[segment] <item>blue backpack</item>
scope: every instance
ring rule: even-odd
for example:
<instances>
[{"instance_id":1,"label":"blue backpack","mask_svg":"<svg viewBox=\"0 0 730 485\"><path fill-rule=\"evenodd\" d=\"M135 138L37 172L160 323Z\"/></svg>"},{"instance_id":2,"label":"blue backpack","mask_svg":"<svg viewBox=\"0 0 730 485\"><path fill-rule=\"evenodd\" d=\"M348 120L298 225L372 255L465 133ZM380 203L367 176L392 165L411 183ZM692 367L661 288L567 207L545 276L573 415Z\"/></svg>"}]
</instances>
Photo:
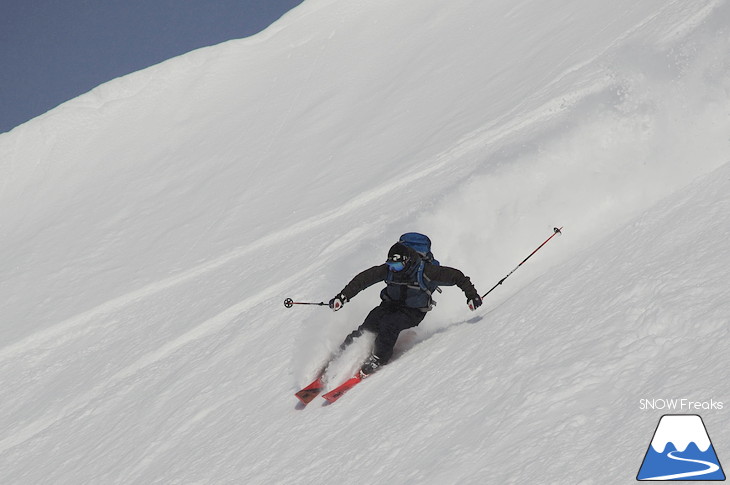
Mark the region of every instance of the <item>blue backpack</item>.
<instances>
[{"instance_id":1,"label":"blue backpack","mask_svg":"<svg viewBox=\"0 0 730 485\"><path fill-rule=\"evenodd\" d=\"M421 260L418 266L415 270L413 288L420 289L422 297L413 294L413 302L415 307L423 307L425 312L436 304L430 296L436 291L441 292L441 289L433 282L424 276L424 269L427 264L440 265L439 261L435 259L431 249L431 241L429 237L420 233L411 232L403 234L400 238L399 242L415 250L421 256ZM404 284L394 282L392 272L389 272L386 282L390 284ZM414 287L416 283L419 287Z\"/></svg>"},{"instance_id":2,"label":"blue backpack","mask_svg":"<svg viewBox=\"0 0 730 485\"><path fill-rule=\"evenodd\" d=\"M429 237L424 234L413 232L403 234L400 238L399 242L415 250L426 262L437 265L441 264L435 259L431 249L431 241Z\"/></svg>"}]
</instances>

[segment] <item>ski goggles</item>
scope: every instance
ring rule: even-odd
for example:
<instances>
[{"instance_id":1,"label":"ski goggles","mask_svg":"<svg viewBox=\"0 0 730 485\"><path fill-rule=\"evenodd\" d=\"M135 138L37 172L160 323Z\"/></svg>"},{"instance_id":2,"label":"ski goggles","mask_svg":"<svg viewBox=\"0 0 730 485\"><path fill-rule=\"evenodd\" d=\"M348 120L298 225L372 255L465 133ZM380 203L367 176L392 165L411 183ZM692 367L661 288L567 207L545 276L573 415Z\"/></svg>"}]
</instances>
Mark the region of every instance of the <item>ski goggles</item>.
<instances>
[{"instance_id":1,"label":"ski goggles","mask_svg":"<svg viewBox=\"0 0 730 485\"><path fill-rule=\"evenodd\" d=\"M401 261L386 261L386 263L392 271L397 272L402 271L405 267L405 262Z\"/></svg>"}]
</instances>

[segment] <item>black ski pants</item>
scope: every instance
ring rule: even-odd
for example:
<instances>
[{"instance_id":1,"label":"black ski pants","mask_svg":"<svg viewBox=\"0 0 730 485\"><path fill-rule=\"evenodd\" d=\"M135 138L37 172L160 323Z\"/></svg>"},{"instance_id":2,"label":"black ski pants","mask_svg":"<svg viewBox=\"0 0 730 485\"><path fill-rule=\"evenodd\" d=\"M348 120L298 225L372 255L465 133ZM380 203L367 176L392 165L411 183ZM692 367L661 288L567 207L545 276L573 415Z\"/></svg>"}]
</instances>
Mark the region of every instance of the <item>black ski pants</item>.
<instances>
[{"instance_id":1,"label":"black ski pants","mask_svg":"<svg viewBox=\"0 0 730 485\"><path fill-rule=\"evenodd\" d=\"M358 329L349 334L341 346L341 350L352 343L354 339L360 336L366 331L372 332L376 335L373 354L377 356L383 365L387 363L392 356L395 344L401 331L419 325L427 313L420 310L383 302L370 312Z\"/></svg>"}]
</instances>

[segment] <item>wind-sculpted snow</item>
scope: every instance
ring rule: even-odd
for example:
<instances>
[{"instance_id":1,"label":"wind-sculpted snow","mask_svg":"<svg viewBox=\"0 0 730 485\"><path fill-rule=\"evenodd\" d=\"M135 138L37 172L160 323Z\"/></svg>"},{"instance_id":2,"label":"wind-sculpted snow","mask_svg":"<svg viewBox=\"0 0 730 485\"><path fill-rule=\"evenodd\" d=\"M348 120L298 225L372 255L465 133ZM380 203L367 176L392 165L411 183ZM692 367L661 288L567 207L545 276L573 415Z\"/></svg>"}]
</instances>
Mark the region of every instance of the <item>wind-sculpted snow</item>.
<instances>
[{"instance_id":1,"label":"wind-sculpted snow","mask_svg":"<svg viewBox=\"0 0 730 485\"><path fill-rule=\"evenodd\" d=\"M726 1L504 2L401 0L362 2L308 0L258 36L196 51L104 85L0 137L0 475L2 483L289 483L628 483L634 480L659 413L639 409L641 398L727 401L730 202L729 6ZM484 293L557 227L565 230L488 297L482 309L470 314L460 290L446 287L423 324L402 334L393 361L329 408L316 402L299 411L293 395L377 302L378 287L365 290L336 314L318 306L284 309L283 298L326 302L360 270L382 262L389 246L405 231L427 232L441 263L464 270ZM702 411L720 459L730 451L725 408ZM329 385L350 375L369 348L363 338L333 365Z\"/></svg>"}]
</instances>

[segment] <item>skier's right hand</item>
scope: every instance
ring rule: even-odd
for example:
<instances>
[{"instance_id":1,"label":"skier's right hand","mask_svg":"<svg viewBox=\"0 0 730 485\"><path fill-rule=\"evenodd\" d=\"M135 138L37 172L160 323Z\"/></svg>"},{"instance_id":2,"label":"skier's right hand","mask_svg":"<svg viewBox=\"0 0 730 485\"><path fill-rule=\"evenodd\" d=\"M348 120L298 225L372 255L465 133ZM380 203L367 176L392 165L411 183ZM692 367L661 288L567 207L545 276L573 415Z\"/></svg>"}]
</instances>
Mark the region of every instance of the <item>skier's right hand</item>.
<instances>
[{"instance_id":1,"label":"skier's right hand","mask_svg":"<svg viewBox=\"0 0 730 485\"><path fill-rule=\"evenodd\" d=\"M329 302L329 306L333 311L337 311L340 310L347 300L345 296L342 294L340 294L330 300Z\"/></svg>"}]
</instances>

